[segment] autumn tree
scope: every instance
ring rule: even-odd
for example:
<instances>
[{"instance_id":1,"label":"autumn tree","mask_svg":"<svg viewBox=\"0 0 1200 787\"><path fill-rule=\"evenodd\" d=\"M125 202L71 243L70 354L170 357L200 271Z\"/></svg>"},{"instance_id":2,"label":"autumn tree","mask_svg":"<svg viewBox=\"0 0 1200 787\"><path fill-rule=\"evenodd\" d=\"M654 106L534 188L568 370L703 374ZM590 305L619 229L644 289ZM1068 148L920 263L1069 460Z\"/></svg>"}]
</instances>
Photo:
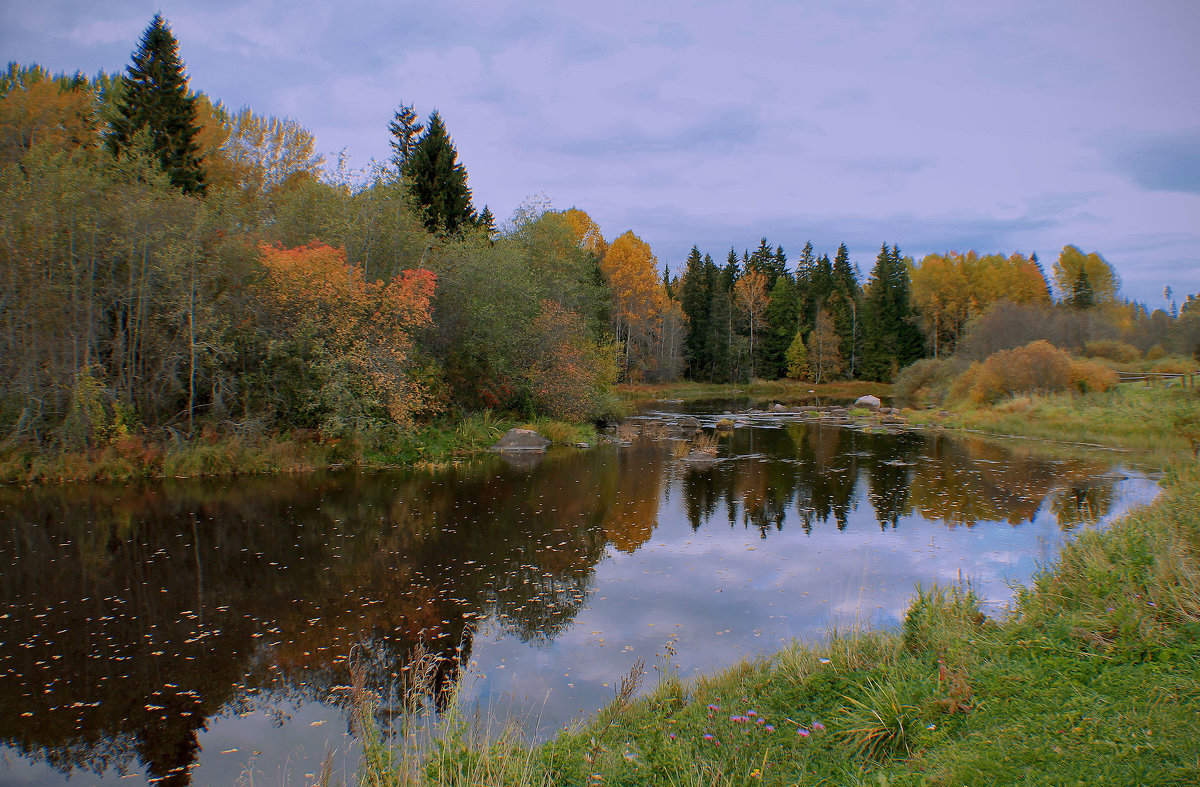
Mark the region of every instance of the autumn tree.
<instances>
[{"instance_id":1,"label":"autumn tree","mask_svg":"<svg viewBox=\"0 0 1200 787\"><path fill-rule=\"evenodd\" d=\"M205 190L205 174L198 152L195 98L188 89L188 80L178 53L178 43L162 16L156 14L146 30L121 83L117 112L109 137L109 146L114 155L122 155L137 143L139 132L145 132L146 143L173 185L185 193L203 194Z\"/></svg>"},{"instance_id":2,"label":"autumn tree","mask_svg":"<svg viewBox=\"0 0 1200 787\"><path fill-rule=\"evenodd\" d=\"M538 411L560 419L581 421L602 416L610 404L610 392L617 375L616 351L613 343L598 340L589 334L583 316L563 308L556 300L542 300L539 316L533 326L533 338L526 375L531 395Z\"/></svg>"},{"instance_id":3,"label":"autumn tree","mask_svg":"<svg viewBox=\"0 0 1200 787\"><path fill-rule=\"evenodd\" d=\"M767 276L758 269L749 269L740 277L735 286L736 301L748 320L749 328L750 352L750 375L753 380L755 376L755 358L754 347L756 326L761 322L770 300L766 287Z\"/></svg>"},{"instance_id":4,"label":"autumn tree","mask_svg":"<svg viewBox=\"0 0 1200 787\"><path fill-rule=\"evenodd\" d=\"M14 163L32 150L35 145L42 145L49 149L70 153L82 147L95 146L97 127L94 109L95 91L83 78L52 77L47 71L37 66L25 67L10 62L7 70L0 78L0 164Z\"/></svg>"},{"instance_id":5,"label":"autumn tree","mask_svg":"<svg viewBox=\"0 0 1200 787\"><path fill-rule=\"evenodd\" d=\"M613 331L618 340L624 343L622 374L626 377L644 375L644 367L640 371L633 363L654 349L665 299L657 269L657 260L648 245L631 231L626 231L611 243L601 265L612 296L612 318Z\"/></svg>"},{"instance_id":6,"label":"autumn tree","mask_svg":"<svg viewBox=\"0 0 1200 787\"><path fill-rule=\"evenodd\" d=\"M1097 252L1084 253L1074 245L1067 245L1062 250L1053 268L1054 285L1061 299L1075 302L1076 294L1086 295L1085 288L1090 291L1091 299L1096 304L1112 303L1116 300L1120 287L1118 276L1110 264Z\"/></svg>"},{"instance_id":7,"label":"autumn tree","mask_svg":"<svg viewBox=\"0 0 1200 787\"><path fill-rule=\"evenodd\" d=\"M262 296L269 309L270 323L282 327L282 341L273 342L268 364L284 374L276 377L278 402L290 420L313 425L335 434L351 431L368 431L388 421L405 425L429 403L426 387L414 370L413 332L430 325L435 276L428 270L403 272L390 281L366 283L360 271L347 263L343 251L320 244L291 249L263 245L260 254L265 271ZM305 374L296 376L295 364L303 363Z\"/></svg>"},{"instance_id":8,"label":"autumn tree","mask_svg":"<svg viewBox=\"0 0 1200 787\"><path fill-rule=\"evenodd\" d=\"M234 199L248 219L251 212L256 222L269 223L274 216L272 208L283 191L295 190L316 182L321 176L325 158L316 151L316 140L307 129L291 119L257 115L248 107L231 114L220 104L212 105L201 95L197 101L201 132L198 138L206 166L207 194L225 196Z\"/></svg>"},{"instance_id":9,"label":"autumn tree","mask_svg":"<svg viewBox=\"0 0 1200 787\"><path fill-rule=\"evenodd\" d=\"M807 361L814 382L818 384L840 374L843 368L843 359L839 348L840 342L832 315L828 309L821 309L818 313L815 325L809 335L807 343Z\"/></svg>"}]
</instances>

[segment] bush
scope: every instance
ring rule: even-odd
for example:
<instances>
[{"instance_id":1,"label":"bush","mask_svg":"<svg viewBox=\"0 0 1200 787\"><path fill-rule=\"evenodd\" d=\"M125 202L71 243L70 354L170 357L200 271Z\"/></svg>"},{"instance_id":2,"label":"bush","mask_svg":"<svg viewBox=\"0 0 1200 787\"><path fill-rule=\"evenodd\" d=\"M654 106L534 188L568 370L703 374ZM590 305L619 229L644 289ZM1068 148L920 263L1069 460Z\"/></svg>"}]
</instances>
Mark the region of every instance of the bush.
<instances>
[{"instance_id":1,"label":"bush","mask_svg":"<svg viewBox=\"0 0 1200 787\"><path fill-rule=\"evenodd\" d=\"M1085 343L1084 353L1085 357L1100 358L1119 363L1131 363L1140 359L1141 353L1137 348L1123 341L1110 339L1099 339Z\"/></svg>"},{"instance_id":2,"label":"bush","mask_svg":"<svg viewBox=\"0 0 1200 787\"><path fill-rule=\"evenodd\" d=\"M1169 356L1160 360L1153 366L1152 371L1157 373L1174 374L1182 374L1197 371L1197 363L1191 359L1186 358L1179 356Z\"/></svg>"},{"instance_id":3,"label":"bush","mask_svg":"<svg viewBox=\"0 0 1200 787\"><path fill-rule=\"evenodd\" d=\"M1095 391L1106 391L1116 386L1118 382L1117 374L1106 365L1090 361L1073 361L1070 373L1072 386L1080 392L1085 393Z\"/></svg>"},{"instance_id":4,"label":"bush","mask_svg":"<svg viewBox=\"0 0 1200 787\"><path fill-rule=\"evenodd\" d=\"M1037 340L1022 347L993 354L984 361L968 394L971 401L978 403L993 403L1004 397L1019 393L1063 391L1070 385L1072 361L1067 354L1044 340Z\"/></svg>"},{"instance_id":5,"label":"bush","mask_svg":"<svg viewBox=\"0 0 1200 787\"><path fill-rule=\"evenodd\" d=\"M905 400L913 404L939 403L946 399L948 390L956 375L963 371L964 363L955 358L943 359L920 359L906 367L897 374L892 384L892 392L894 397Z\"/></svg>"}]
</instances>

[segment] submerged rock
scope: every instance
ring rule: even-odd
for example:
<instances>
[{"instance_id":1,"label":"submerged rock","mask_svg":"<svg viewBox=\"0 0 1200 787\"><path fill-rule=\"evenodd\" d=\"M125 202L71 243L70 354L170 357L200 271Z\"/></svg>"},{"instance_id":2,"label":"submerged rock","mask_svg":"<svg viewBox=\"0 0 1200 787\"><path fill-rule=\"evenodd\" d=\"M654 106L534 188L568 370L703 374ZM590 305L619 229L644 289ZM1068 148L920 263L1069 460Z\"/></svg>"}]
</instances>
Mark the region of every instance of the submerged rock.
<instances>
[{"instance_id":1,"label":"submerged rock","mask_svg":"<svg viewBox=\"0 0 1200 787\"><path fill-rule=\"evenodd\" d=\"M515 453L534 452L539 453L544 452L546 448L552 442L533 430L513 428L506 433L503 438L489 449L498 453Z\"/></svg>"},{"instance_id":2,"label":"submerged rock","mask_svg":"<svg viewBox=\"0 0 1200 787\"><path fill-rule=\"evenodd\" d=\"M697 432L702 429L702 424L698 419L689 416L684 418L679 421L679 425L684 431Z\"/></svg>"}]
</instances>

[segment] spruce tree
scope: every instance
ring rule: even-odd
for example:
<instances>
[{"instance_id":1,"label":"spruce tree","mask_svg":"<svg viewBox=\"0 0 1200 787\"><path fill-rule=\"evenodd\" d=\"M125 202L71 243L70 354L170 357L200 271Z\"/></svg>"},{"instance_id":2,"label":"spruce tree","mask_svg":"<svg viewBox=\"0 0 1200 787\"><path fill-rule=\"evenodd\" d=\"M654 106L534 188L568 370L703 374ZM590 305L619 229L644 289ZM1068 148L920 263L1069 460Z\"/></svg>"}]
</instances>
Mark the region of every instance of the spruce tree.
<instances>
[{"instance_id":1,"label":"spruce tree","mask_svg":"<svg viewBox=\"0 0 1200 787\"><path fill-rule=\"evenodd\" d=\"M680 287L681 308L688 318L688 331L685 343L685 353L688 365L689 376L693 379L699 379L707 373L711 365L708 351L709 337L709 316L714 282L710 278L698 246L694 246L688 256Z\"/></svg>"},{"instance_id":2,"label":"spruce tree","mask_svg":"<svg viewBox=\"0 0 1200 787\"><path fill-rule=\"evenodd\" d=\"M871 274L863 307L864 333L862 347L861 377L873 380L889 380L893 372L921 357L923 346L922 336L916 325L914 312L910 296L910 275L897 246L890 249L884 243Z\"/></svg>"},{"instance_id":3,"label":"spruce tree","mask_svg":"<svg viewBox=\"0 0 1200 787\"><path fill-rule=\"evenodd\" d=\"M1075 309L1084 310L1092 308L1096 303L1095 295L1085 268L1081 265L1078 270L1072 289L1069 302Z\"/></svg>"},{"instance_id":4,"label":"spruce tree","mask_svg":"<svg viewBox=\"0 0 1200 787\"><path fill-rule=\"evenodd\" d=\"M851 378L856 377L861 333L858 318L860 291L854 268L850 263L847 246L843 242L838 248L832 268L832 291L828 300L828 305L834 320L835 330L840 340L840 350L845 363L846 370Z\"/></svg>"},{"instance_id":5,"label":"spruce tree","mask_svg":"<svg viewBox=\"0 0 1200 787\"><path fill-rule=\"evenodd\" d=\"M467 170L458 160L457 151L438 112L434 111L429 117L427 128L403 165L402 172L412 198L416 203L426 229L432 233L454 234L475 222L470 190L467 186Z\"/></svg>"},{"instance_id":6,"label":"spruce tree","mask_svg":"<svg viewBox=\"0 0 1200 787\"><path fill-rule=\"evenodd\" d=\"M389 130L393 138L390 142L393 152L393 165L398 173L403 171L404 166L412 154L425 128L420 122L413 106L402 104L394 114L394 118L389 124Z\"/></svg>"},{"instance_id":7,"label":"spruce tree","mask_svg":"<svg viewBox=\"0 0 1200 787\"><path fill-rule=\"evenodd\" d=\"M143 36L124 77L108 144L113 156L120 156L128 150L141 131L145 130L150 150L173 185L185 193L203 194L205 190L205 175L199 155L197 115L194 95L188 90L188 80L178 53L178 44L162 16L156 14Z\"/></svg>"},{"instance_id":8,"label":"spruce tree","mask_svg":"<svg viewBox=\"0 0 1200 787\"><path fill-rule=\"evenodd\" d=\"M770 301L764 313L765 328L762 339L758 366L759 376L765 379L776 379L787 375L787 350L794 340L799 328L799 304L797 287L791 274L786 271L779 275L770 293Z\"/></svg>"}]
</instances>

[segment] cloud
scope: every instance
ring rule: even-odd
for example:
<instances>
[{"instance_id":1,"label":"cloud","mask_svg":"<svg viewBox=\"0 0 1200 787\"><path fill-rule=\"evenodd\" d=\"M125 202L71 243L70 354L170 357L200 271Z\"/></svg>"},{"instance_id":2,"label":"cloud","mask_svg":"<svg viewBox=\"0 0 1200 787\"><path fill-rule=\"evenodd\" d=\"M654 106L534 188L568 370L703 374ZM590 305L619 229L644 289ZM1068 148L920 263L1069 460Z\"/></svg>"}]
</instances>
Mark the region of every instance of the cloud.
<instances>
[{"instance_id":1,"label":"cloud","mask_svg":"<svg viewBox=\"0 0 1200 787\"><path fill-rule=\"evenodd\" d=\"M1143 188L1151 190L1200 194L1200 127L1176 131L1146 135L1108 143L1106 152L1113 167L1121 174Z\"/></svg>"}]
</instances>

